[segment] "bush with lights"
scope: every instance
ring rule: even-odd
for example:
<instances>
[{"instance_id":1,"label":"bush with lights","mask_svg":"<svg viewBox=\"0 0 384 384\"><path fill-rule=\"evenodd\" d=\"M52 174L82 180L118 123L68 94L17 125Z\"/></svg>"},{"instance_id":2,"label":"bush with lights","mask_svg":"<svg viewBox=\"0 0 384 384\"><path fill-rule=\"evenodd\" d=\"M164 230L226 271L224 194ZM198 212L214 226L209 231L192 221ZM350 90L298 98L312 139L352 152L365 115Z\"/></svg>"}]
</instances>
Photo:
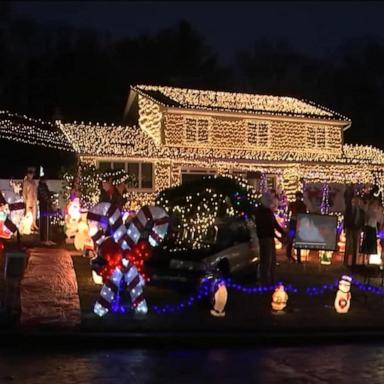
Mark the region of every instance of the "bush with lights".
<instances>
[{"instance_id":1,"label":"bush with lights","mask_svg":"<svg viewBox=\"0 0 384 384\"><path fill-rule=\"evenodd\" d=\"M209 248L211 245L205 242L208 233L214 225L217 218L223 218L236 216L245 219L251 215L254 208L257 204L258 197L252 186L249 185L245 180L238 177L228 176L210 176L206 177L201 180L188 183L175 187L164 190L160 192L157 198L156 204L164 208L170 214L172 222L172 230L167 243L163 246L168 248L172 251L181 251L189 249L194 249Z\"/></svg>"}]
</instances>

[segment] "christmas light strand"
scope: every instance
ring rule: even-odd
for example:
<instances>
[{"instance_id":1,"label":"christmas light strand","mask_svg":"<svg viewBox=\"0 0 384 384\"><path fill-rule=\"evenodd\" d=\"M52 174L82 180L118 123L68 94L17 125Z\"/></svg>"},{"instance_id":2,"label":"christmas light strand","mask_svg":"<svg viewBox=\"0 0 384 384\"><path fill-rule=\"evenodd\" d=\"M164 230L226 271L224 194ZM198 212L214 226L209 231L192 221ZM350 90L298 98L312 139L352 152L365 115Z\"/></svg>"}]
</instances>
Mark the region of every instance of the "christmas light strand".
<instances>
[{"instance_id":1,"label":"christmas light strand","mask_svg":"<svg viewBox=\"0 0 384 384\"><path fill-rule=\"evenodd\" d=\"M280 282L274 285L267 285L247 286L236 283L229 278L223 279L227 288L231 288L245 294L255 294L259 295L273 292L279 284L283 284L286 292L294 293L296 294L303 293L309 297L322 295L328 291L336 290L339 284L339 280L329 284L318 285L310 287L306 287L298 288L290 284L286 284ZM197 292L182 300L178 304L155 305L151 307L154 312L158 314L167 314L180 312L187 309L206 297L210 295L210 283L208 279L203 279ZM380 288L369 284L365 284L361 282L356 278L352 278L352 284L360 290L366 293L371 293L377 295L384 295L384 288Z\"/></svg>"},{"instance_id":2,"label":"christmas light strand","mask_svg":"<svg viewBox=\"0 0 384 384\"><path fill-rule=\"evenodd\" d=\"M321 106L309 101L300 100L292 97L286 97L241 93L223 92L159 86L139 85L130 88L134 91L165 107L179 107L193 109L201 109L215 111L238 112L253 114L261 114L266 113L274 115L297 116L315 116L323 118L349 121L349 119L325 107Z\"/></svg>"},{"instance_id":3,"label":"christmas light strand","mask_svg":"<svg viewBox=\"0 0 384 384\"><path fill-rule=\"evenodd\" d=\"M0 111L0 137L5 139L27 144L37 145L71 152L75 151L71 143L67 140L65 136L57 125L52 123L30 118L24 115L13 114L7 111Z\"/></svg>"}]
</instances>

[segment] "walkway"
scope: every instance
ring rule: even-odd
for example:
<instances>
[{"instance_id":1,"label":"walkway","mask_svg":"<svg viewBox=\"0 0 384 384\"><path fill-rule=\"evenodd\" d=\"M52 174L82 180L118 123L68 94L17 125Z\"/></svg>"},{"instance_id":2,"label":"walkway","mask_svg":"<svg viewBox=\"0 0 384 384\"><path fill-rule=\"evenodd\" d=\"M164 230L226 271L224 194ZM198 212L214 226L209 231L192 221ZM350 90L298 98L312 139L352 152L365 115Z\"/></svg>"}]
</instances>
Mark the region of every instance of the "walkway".
<instances>
[{"instance_id":1,"label":"walkway","mask_svg":"<svg viewBox=\"0 0 384 384\"><path fill-rule=\"evenodd\" d=\"M22 325L51 325L57 327L59 326L72 328L80 324L80 303L78 293L78 286L71 256L68 251L63 249L41 248L32 248L27 251L27 264L20 288L21 316L20 321Z\"/></svg>"}]
</instances>

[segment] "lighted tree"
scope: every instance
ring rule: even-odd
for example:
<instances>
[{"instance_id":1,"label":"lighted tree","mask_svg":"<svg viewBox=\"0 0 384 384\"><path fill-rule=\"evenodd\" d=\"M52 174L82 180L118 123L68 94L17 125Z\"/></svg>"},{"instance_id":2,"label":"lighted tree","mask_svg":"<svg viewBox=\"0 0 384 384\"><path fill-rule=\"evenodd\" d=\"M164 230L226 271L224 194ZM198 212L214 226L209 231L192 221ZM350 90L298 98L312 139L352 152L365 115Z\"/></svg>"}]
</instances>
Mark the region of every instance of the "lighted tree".
<instances>
[{"instance_id":1,"label":"lighted tree","mask_svg":"<svg viewBox=\"0 0 384 384\"><path fill-rule=\"evenodd\" d=\"M62 191L61 192L64 200L69 200L72 191L77 190L80 198L81 206L89 208L98 202L100 192L99 187L101 173L94 165L85 163L79 163L79 169L75 166L74 166L64 172L62 177L63 179ZM76 176L79 180L76 186Z\"/></svg>"}]
</instances>

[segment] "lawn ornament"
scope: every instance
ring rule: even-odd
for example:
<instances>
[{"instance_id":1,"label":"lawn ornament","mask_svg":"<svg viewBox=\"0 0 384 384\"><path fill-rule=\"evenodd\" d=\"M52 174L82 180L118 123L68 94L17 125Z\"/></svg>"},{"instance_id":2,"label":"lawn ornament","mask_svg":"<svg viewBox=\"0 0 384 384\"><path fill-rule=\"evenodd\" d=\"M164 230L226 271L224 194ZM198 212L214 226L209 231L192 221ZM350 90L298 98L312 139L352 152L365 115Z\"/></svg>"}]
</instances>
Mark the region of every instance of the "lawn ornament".
<instances>
[{"instance_id":1,"label":"lawn ornament","mask_svg":"<svg viewBox=\"0 0 384 384\"><path fill-rule=\"evenodd\" d=\"M278 284L272 296L272 301L271 305L273 311L283 311L287 305L288 297L287 293L285 291L283 284Z\"/></svg>"},{"instance_id":2,"label":"lawn ornament","mask_svg":"<svg viewBox=\"0 0 384 384\"><path fill-rule=\"evenodd\" d=\"M351 295L350 291L351 287L352 280L351 276L343 275L339 281L338 290L336 294L335 303L334 301L335 310L339 313L343 314L348 312L350 307Z\"/></svg>"}]
</instances>

